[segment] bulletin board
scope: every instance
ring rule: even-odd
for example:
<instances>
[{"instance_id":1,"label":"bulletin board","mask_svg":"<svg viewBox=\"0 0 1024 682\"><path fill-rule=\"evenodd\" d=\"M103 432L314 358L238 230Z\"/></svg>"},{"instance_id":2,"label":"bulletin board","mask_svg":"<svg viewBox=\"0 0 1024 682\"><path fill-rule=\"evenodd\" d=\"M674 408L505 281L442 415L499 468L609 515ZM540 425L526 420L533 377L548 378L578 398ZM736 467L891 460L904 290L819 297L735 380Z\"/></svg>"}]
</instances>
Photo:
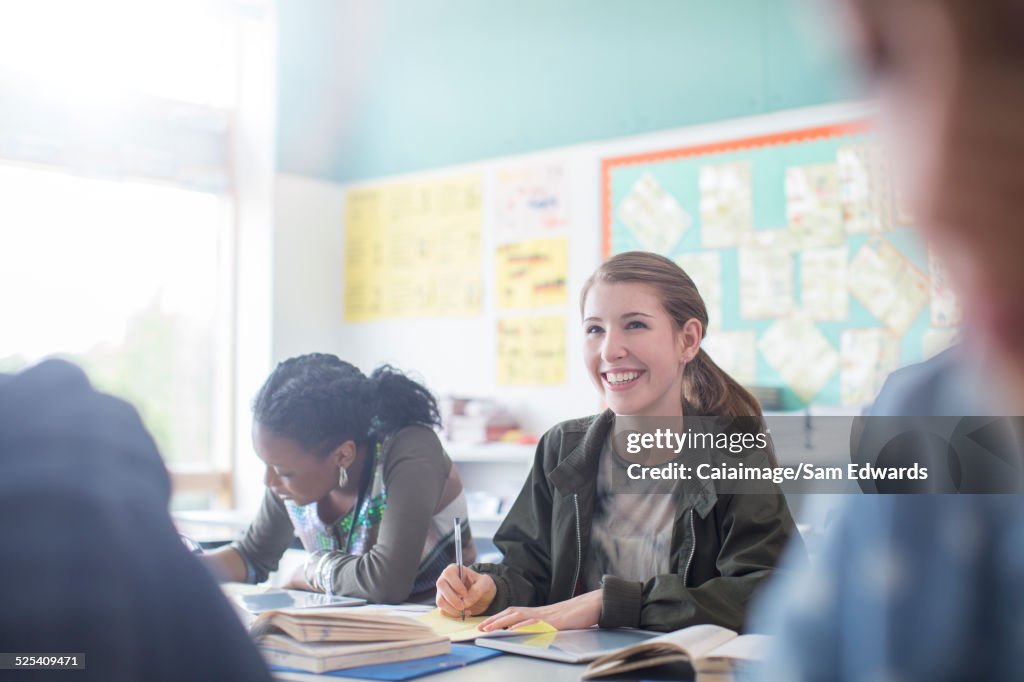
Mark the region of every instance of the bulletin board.
<instances>
[{"instance_id":1,"label":"bulletin board","mask_svg":"<svg viewBox=\"0 0 1024 682\"><path fill-rule=\"evenodd\" d=\"M605 256L630 250L652 250L674 259L693 278L709 310L709 323L704 345L711 358L744 385L779 388L783 410L808 406L855 406L870 403L889 371L926 358L953 342L960 320L960 308L947 284L946 272L913 230L913 222L893 184L886 153L866 119L601 159L602 248Z\"/></svg>"}]
</instances>

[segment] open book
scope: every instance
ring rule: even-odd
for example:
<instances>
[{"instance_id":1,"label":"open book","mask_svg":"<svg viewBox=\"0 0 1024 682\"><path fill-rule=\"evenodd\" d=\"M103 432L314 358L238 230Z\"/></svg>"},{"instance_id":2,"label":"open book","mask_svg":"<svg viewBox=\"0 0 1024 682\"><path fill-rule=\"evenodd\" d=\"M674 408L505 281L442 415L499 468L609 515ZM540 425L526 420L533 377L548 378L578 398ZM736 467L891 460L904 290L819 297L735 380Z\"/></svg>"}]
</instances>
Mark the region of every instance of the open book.
<instances>
[{"instance_id":1,"label":"open book","mask_svg":"<svg viewBox=\"0 0 1024 682\"><path fill-rule=\"evenodd\" d=\"M690 665L696 674L696 682L727 682L733 679L734 671L739 667L765 658L770 638L766 635L747 635L739 636L733 631L716 625L696 625L669 633L617 650L591 662L582 676L583 680L619 674L655 666L685 663Z\"/></svg>"},{"instance_id":2,"label":"open book","mask_svg":"<svg viewBox=\"0 0 1024 682\"><path fill-rule=\"evenodd\" d=\"M444 654L450 651L449 637L438 634L427 625L406 616L388 614L377 611L358 612L344 606L340 608L300 609L286 609L264 612L255 619L249 630L269 663L318 673L377 663L401 661Z\"/></svg>"}]
</instances>

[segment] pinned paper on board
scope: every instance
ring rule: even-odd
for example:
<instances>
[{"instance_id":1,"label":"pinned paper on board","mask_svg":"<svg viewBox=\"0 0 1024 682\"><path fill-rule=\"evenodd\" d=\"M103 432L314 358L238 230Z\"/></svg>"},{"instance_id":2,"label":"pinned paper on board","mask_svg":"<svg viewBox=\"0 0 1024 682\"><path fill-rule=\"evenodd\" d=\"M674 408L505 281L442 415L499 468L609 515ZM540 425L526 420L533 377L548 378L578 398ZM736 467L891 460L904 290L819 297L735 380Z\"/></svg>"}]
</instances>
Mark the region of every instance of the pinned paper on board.
<instances>
[{"instance_id":1,"label":"pinned paper on board","mask_svg":"<svg viewBox=\"0 0 1024 682\"><path fill-rule=\"evenodd\" d=\"M865 405L874 400L889 373L899 367L900 353L899 338L889 330L881 328L865 328L863 329L848 329L841 332L840 339L840 384L841 404L850 406Z\"/></svg>"},{"instance_id":2,"label":"pinned paper on board","mask_svg":"<svg viewBox=\"0 0 1024 682\"><path fill-rule=\"evenodd\" d=\"M664 189L651 173L644 173L632 186L628 194L619 206L617 214L622 223L629 229L637 241L646 249L660 253L669 253L683 236L692 223L692 218L673 196Z\"/></svg>"},{"instance_id":3,"label":"pinned paper on board","mask_svg":"<svg viewBox=\"0 0 1024 682\"><path fill-rule=\"evenodd\" d=\"M962 310L958 299L950 284L949 272L945 265L932 250L929 250L928 269L929 267L930 310L931 326L936 327L952 327L962 324Z\"/></svg>"},{"instance_id":4,"label":"pinned paper on board","mask_svg":"<svg viewBox=\"0 0 1024 682\"><path fill-rule=\"evenodd\" d=\"M743 235L738 257L739 267L740 317L745 320L778 318L786 315L793 310L793 246L792 235L786 230L754 231Z\"/></svg>"},{"instance_id":5,"label":"pinned paper on board","mask_svg":"<svg viewBox=\"0 0 1024 682\"><path fill-rule=\"evenodd\" d=\"M843 222L847 233L854 234L877 234L893 230L892 189L887 155L881 144L842 146L837 151L837 159Z\"/></svg>"},{"instance_id":6,"label":"pinned paper on board","mask_svg":"<svg viewBox=\"0 0 1024 682\"><path fill-rule=\"evenodd\" d=\"M746 161L701 166L699 174L701 233L702 245L704 249L737 247L739 243L740 235L753 229L753 203L751 187L751 163Z\"/></svg>"},{"instance_id":7,"label":"pinned paper on board","mask_svg":"<svg viewBox=\"0 0 1024 682\"><path fill-rule=\"evenodd\" d=\"M756 332L749 330L741 331L713 332L703 340L701 346L714 362L738 382L746 386L751 386L757 384L756 349L757 345Z\"/></svg>"},{"instance_id":8,"label":"pinned paper on board","mask_svg":"<svg viewBox=\"0 0 1024 682\"><path fill-rule=\"evenodd\" d=\"M564 383L566 378L566 317L553 316L504 318L497 321L497 383L504 386L517 385L547 385Z\"/></svg>"},{"instance_id":9,"label":"pinned paper on board","mask_svg":"<svg viewBox=\"0 0 1024 682\"><path fill-rule=\"evenodd\" d=\"M959 328L942 328L938 329L930 328L923 333L922 342L922 358L928 359L934 356L952 346L959 340L960 332Z\"/></svg>"},{"instance_id":10,"label":"pinned paper on board","mask_svg":"<svg viewBox=\"0 0 1024 682\"><path fill-rule=\"evenodd\" d=\"M847 270L848 248L842 247L831 249L816 249L804 251L800 253L801 275L801 307L813 320L828 321L846 320L849 316L849 294L847 286Z\"/></svg>"},{"instance_id":11,"label":"pinned paper on board","mask_svg":"<svg viewBox=\"0 0 1024 682\"><path fill-rule=\"evenodd\" d=\"M768 363L803 402L809 402L824 388L839 367L839 354L824 335L809 318L800 314L794 314L772 324L759 340L758 348Z\"/></svg>"},{"instance_id":12,"label":"pinned paper on board","mask_svg":"<svg viewBox=\"0 0 1024 682\"><path fill-rule=\"evenodd\" d=\"M564 237L549 239L539 239L499 245L497 249L496 270L497 307L502 310L515 309L529 309L567 304L568 298L566 285L568 265L568 240Z\"/></svg>"},{"instance_id":13,"label":"pinned paper on board","mask_svg":"<svg viewBox=\"0 0 1024 682\"><path fill-rule=\"evenodd\" d=\"M902 254L883 237L871 237L860 249L849 265L849 291L875 316L894 332L901 335L907 331L928 301L928 279Z\"/></svg>"},{"instance_id":14,"label":"pinned paper on board","mask_svg":"<svg viewBox=\"0 0 1024 682\"><path fill-rule=\"evenodd\" d=\"M694 282L705 304L707 311L710 329L719 329L723 322L723 291L721 257L720 252L689 253L678 256L674 260Z\"/></svg>"},{"instance_id":15,"label":"pinned paper on board","mask_svg":"<svg viewBox=\"0 0 1024 682\"><path fill-rule=\"evenodd\" d=\"M798 249L841 246L845 240L839 191L838 169L834 162L801 166L793 166L786 169L785 182L786 210L789 227Z\"/></svg>"},{"instance_id":16,"label":"pinned paper on board","mask_svg":"<svg viewBox=\"0 0 1024 682\"><path fill-rule=\"evenodd\" d=\"M344 315L346 322L416 317L460 317L478 315L481 311L482 274L481 233L481 179L476 174L431 180L374 186L350 190L346 193L345 214L345 270Z\"/></svg>"},{"instance_id":17,"label":"pinned paper on board","mask_svg":"<svg viewBox=\"0 0 1024 682\"><path fill-rule=\"evenodd\" d=\"M495 222L498 242L510 241L564 229L569 225L569 189L568 176L565 164L561 162L547 162L498 169L495 174Z\"/></svg>"}]
</instances>

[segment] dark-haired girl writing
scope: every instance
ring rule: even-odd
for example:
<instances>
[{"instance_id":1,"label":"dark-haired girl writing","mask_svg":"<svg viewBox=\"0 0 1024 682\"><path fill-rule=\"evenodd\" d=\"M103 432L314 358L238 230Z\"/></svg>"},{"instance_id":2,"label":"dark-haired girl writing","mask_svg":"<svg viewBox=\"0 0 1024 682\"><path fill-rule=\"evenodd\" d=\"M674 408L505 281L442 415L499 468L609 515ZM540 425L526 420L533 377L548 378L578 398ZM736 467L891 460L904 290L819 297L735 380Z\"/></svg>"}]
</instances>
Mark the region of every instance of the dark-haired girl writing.
<instances>
[{"instance_id":1,"label":"dark-haired girl writing","mask_svg":"<svg viewBox=\"0 0 1024 682\"><path fill-rule=\"evenodd\" d=\"M386 365L366 377L358 368L329 354L308 354L281 362L262 386L254 402L253 442L256 453L266 465L265 482L267 489L256 518L239 541L203 556L224 580L255 583L265 580L297 534L310 556L288 586L391 603L432 598L436 578L454 558L453 518L466 518L466 504L461 481L432 427L439 423L436 401L425 387ZM467 523L463 525L464 561L471 562L476 555Z\"/></svg>"}]
</instances>

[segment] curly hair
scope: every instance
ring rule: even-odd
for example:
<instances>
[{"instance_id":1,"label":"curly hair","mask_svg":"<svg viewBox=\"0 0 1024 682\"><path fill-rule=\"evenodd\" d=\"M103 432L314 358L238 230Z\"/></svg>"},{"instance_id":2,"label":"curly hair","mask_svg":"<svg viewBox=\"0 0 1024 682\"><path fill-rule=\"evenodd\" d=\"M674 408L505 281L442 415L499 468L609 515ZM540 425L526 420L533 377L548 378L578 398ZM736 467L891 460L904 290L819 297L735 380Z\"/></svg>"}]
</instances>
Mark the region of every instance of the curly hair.
<instances>
[{"instance_id":1,"label":"curly hair","mask_svg":"<svg viewBox=\"0 0 1024 682\"><path fill-rule=\"evenodd\" d=\"M276 435L294 440L305 449L323 458L344 441L352 440L358 445L379 441L410 424L440 426L440 418L435 398L426 388L389 365L381 365L368 378L357 367L330 354L313 353L288 359L278 364L256 395L252 407L255 420Z\"/></svg>"}]
</instances>

